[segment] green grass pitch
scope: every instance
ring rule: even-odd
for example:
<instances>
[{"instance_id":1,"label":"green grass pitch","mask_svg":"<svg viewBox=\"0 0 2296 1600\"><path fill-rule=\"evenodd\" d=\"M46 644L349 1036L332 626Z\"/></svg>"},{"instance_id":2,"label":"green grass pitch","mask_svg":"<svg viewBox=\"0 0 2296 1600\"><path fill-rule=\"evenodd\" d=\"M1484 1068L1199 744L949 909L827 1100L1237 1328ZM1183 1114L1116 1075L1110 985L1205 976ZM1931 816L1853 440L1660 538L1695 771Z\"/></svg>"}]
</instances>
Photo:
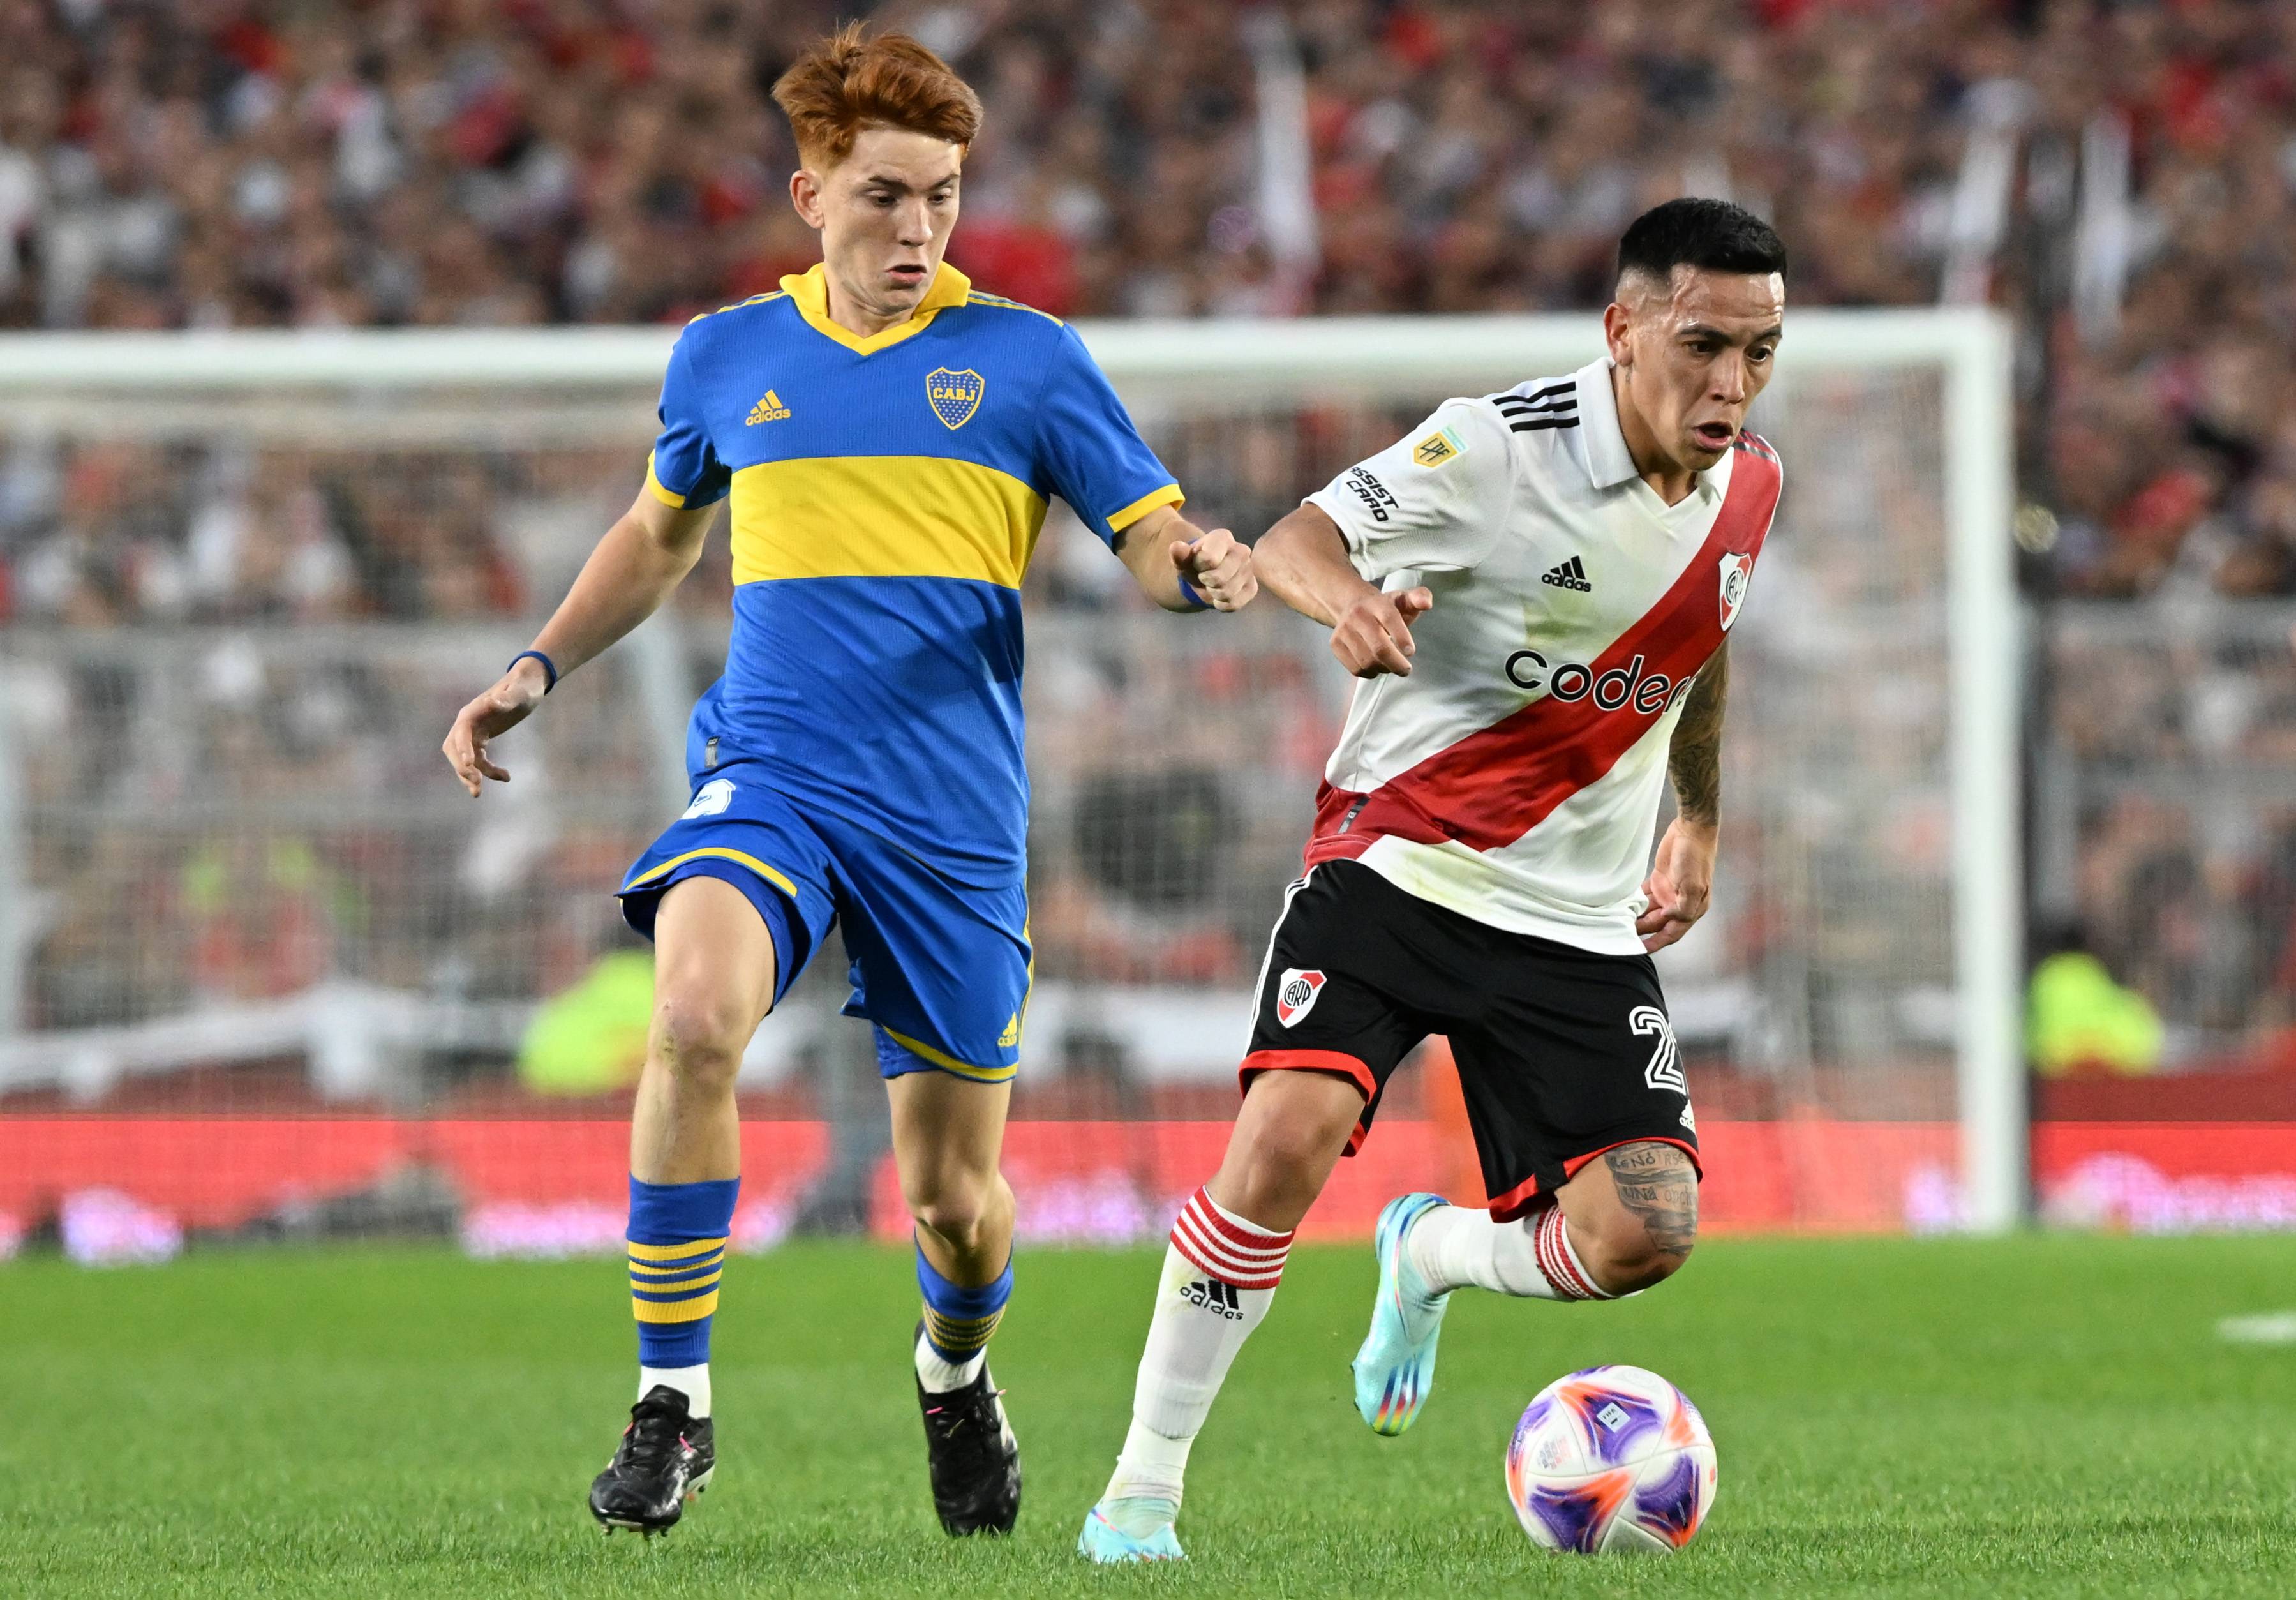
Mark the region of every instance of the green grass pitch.
<instances>
[{"instance_id":1,"label":"green grass pitch","mask_svg":"<svg viewBox=\"0 0 2296 1600\"><path fill-rule=\"evenodd\" d=\"M806 1244L733 1264L718 1333L718 1481L668 1539L602 1538L581 1502L630 1399L632 1342L617 1263L487 1266L420 1249L202 1255L167 1268L87 1273L41 1259L0 1269L0 1595L1045 1596L1602 1595L2296 1595L2296 1349L2225 1344L2219 1318L2296 1308L2296 1241L1715 1242L1661 1291L1622 1305L1565 1307L1464 1295L1447 1323L1436 1392L1412 1434L1381 1440L1356 1420L1346 1379L1374 1276L1366 1251L1303 1249L1198 1448L1181 1532L1193 1557L1186 1567L1106 1571L1080 1564L1071 1544L1122 1435L1155 1259L1151 1253L1029 1252L994 1358L1025 1449L1028 1498L1013 1540L947 1542L931 1521L905 1353L914 1303L903 1253ZM1505 1508L1500 1458L1520 1407L1550 1377L1599 1361L1634 1361L1670 1375L1700 1402L1720 1444L1720 1497L1701 1540L1671 1561L1581 1560L1534 1552Z\"/></svg>"}]
</instances>

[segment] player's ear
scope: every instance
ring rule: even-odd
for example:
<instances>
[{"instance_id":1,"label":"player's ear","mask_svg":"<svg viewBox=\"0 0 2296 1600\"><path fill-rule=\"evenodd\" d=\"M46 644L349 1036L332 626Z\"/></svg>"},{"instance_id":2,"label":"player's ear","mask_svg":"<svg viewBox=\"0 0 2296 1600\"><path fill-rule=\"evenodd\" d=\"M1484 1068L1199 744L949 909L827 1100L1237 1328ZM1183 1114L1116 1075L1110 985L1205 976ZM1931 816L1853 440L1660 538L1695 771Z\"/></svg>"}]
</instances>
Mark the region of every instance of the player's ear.
<instances>
[{"instance_id":1,"label":"player's ear","mask_svg":"<svg viewBox=\"0 0 2296 1600\"><path fill-rule=\"evenodd\" d=\"M794 209L806 224L818 232L824 225L824 185L810 167L802 167L791 174L790 181L790 194Z\"/></svg>"},{"instance_id":2,"label":"player's ear","mask_svg":"<svg viewBox=\"0 0 2296 1600\"><path fill-rule=\"evenodd\" d=\"M1606 308L1603 314L1603 327L1609 353L1616 365L1621 367L1631 365L1631 342L1630 339L1631 312L1620 299L1614 299Z\"/></svg>"}]
</instances>

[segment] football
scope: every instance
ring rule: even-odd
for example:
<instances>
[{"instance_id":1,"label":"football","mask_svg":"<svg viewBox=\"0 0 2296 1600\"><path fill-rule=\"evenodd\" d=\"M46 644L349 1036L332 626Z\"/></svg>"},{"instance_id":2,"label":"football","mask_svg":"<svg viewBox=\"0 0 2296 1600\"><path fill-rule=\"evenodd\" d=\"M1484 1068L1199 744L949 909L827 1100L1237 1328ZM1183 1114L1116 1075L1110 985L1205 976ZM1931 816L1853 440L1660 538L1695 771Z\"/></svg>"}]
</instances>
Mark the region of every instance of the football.
<instances>
[{"instance_id":1,"label":"football","mask_svg":"<svg viewBox=\"0 0 2296 1600\"><path fill-rule=\"evenodd\" d=\"M1686 1547L1696 1535L1713 1500L1718 1481L1718 1456L1713 1440L1696 1407L1668 1380L1644 1368L1606 1365L1573 1373L1551 1383L1530 1402L1515 1428L1505 1461L1508 1497L1525 1531L1540 1547L1562 1552L1668 1554Z\"/></svg>"}]
</instances>

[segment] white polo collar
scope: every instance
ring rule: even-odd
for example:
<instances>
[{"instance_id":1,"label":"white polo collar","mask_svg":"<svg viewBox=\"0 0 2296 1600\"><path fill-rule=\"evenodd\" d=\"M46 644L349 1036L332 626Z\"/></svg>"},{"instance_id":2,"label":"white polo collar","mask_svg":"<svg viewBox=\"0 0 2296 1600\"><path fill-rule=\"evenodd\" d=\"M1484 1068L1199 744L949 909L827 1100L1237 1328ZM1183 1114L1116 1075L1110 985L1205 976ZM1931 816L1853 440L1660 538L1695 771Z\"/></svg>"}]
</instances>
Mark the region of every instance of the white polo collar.
<instances>
[{"instance_id":1,"label":"white polo collar","mask_svg":"<svg viewBox=\"0 0 2296 1600\"><path fill-rule=\"evenodd\" d=\"M1610 489L1639 479L1640 474L1623 434L1612 386L1613 360L1607 354L1573 373L1577 386L1579 432L1591 483L1596 489ZM1716 499L1726 491L1732 460L1727 451L1715 467L1697 474L1693 496Z\"/></svg>"}]
</instances>

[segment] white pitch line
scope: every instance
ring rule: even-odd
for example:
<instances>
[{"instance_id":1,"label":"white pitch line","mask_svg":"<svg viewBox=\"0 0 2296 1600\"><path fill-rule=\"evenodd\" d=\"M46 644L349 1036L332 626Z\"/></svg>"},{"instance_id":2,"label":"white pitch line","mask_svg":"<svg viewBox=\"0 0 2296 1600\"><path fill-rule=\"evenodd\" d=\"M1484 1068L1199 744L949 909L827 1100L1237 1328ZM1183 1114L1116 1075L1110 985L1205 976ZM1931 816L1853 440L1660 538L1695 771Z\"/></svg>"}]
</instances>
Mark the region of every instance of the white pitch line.
<instances>
[{"instance_id":1,"label":"white pitch line","mask_svg":"<svg viewBox=\"0 0 2296 1600\"><path fill-rule=\"evenodd\" d=\"M2270 1345L2296 1344L2296 1310L2222 1318L2218 1324L2217 1332L2220 1338L2230 1342Z\"/></svg>"}]
</instances>

